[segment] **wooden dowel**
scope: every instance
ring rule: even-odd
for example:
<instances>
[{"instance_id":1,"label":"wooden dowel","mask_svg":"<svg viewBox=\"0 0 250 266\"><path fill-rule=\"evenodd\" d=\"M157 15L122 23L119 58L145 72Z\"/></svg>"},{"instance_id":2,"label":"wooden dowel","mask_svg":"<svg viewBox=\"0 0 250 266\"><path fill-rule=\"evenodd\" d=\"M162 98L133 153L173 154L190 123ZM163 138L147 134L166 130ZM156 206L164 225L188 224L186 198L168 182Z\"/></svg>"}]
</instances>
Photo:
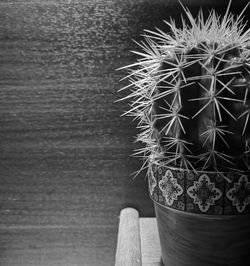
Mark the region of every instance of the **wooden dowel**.
<instances>
[{"instance_id":1,"label":"wooden dowel","mask_svg":"<svg viewBox=\"0 0 250 266\"><path fill-rule=\"evenodd\" d=\"M138 211L132 208L126 208L121 211L120 216L119 228L117 244L116 257L116 261L115 266L142 266L141 259L141 244L140 237L139 218Z\"/></svg>"}]
</instances>

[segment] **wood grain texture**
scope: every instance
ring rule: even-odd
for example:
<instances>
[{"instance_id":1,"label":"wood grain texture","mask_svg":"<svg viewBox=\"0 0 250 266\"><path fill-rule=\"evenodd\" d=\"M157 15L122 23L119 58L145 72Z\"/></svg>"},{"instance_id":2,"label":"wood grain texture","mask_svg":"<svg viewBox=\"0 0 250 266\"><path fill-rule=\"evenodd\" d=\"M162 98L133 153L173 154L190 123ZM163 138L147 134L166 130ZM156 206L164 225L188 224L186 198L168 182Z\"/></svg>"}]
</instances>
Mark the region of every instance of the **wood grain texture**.
<instances>
[{"instance_id":1,"label":"wood grain texture","mask_svg":"<svg viewBox=\"0 0 250 266\"><path fill-rule=\"evenodd\" d=\"M147 218L141 218L139 219L140 229L141 243L141 247L142 265L145 266L162 266L161 261L161 252L159 236L156 218L149 218L145 217Z\"/></svg>"},{"instance_id":2,"label":"wood grain texture","mask_svg":"<svg viewBox=\"0 0 250 266\"><path fill-rule=\"evenodd\" d=\"M144 173L134 181L128 175L140 167L140 161L129 156L136 146L133 142L136 133L135 126L128 118L120 118L121 113L127 108L126 103L114 103L122 94L118 96L116 91L126 83L118 80L126 74L114 70L119 67L130 63L136 59L129 51L136 48L131 39L139 40L144 28L153 29L155 25L164 28L163 19L180 14L180 8L174 0L168 1L159 0L155 1L87 0L82 1L72 0L33 1L5 0L0 2L0 240L0 265L6 266L37 265L110 265L114 263L118 221L117 217L121 209L126 206L133 206L140 210L141 215L150 216L154 215L152 205L147 195L147 184L143 179ZM78 246L77 261L73 261L70 243L76 241ZM191 6L198 7L201 2L191 1ZM60 249L56 249L55 241L60 242ZM64 238L59 232L64 232ZM57 255L53 256L53 249Z\"/></svg>"},{"instance_id":3,"label":"wood grain texture","mask_svg":"<svg viewBox=\"0 0 250 266\"><path fill-rule=\"evenodd\" d=\"M141 249L140 227L139 224L139 216L138 211L133 208L126 208L121 211L120 216L119 228L117 241L116 258L115 266L142 266Z\"/></svg>"},{"instance_id":4,"label":"wood grain texture","mask_svg":"<svg viewBox=\"0 0 250 266\"><path fill-rule=\"evenodd\" d=\"M0 266L26 265L43 266L47 265L50 266L75 266L96 264L96 261L103 262L103 265L108 265L108 262L111 262L110 253L113 248L113 244L112 241L100 241L101 239L105 239L109 236L113 236L116 232L116 228L107 225L101 226L68 226L34 226L24 227L0 228L0 247L1 245L0 262ZM93 252L94 249L99 252Z\"/></svg>"},{"instance_id":5,"label":"wood grain texture","mask_svg":"<svg viewBox=\"0 0 250 266\"><path fill-rule=\"evenodd\" d=\"M121 211L120 218L118 236L117 246L116 253L116 266L130 266L134 265L151 266L161 266L161 254L159 237L156 218L140 217L139 219L138 212L133 208L126 208Z\"/></svg>"}]
</instances>

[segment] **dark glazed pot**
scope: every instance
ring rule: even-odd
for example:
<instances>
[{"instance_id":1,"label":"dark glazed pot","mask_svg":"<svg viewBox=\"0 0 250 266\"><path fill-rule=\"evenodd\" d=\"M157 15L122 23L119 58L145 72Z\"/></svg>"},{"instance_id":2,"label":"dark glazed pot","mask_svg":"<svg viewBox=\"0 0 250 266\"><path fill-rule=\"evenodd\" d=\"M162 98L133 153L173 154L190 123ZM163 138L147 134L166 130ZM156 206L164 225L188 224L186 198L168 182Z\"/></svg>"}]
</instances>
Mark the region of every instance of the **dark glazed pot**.
<instances>
[{"instance_id":1,"label":"dark glazed pot","mask_svg":"<svg viewBox=\"0 0 250 266\"><path fill-rule=\"evenodd\" d=\"M227 175L231 182L226 181L215 173L209 172L205 172L195 173L173 168L169 168L165 166L153 166L152 174L149 178L149 188L151 197L154 201L162 252L162 260L165 266L221 266L225 265L236 266L243 266L250 265L250 188L249 175Z\"/></svg>"}]
</instances>

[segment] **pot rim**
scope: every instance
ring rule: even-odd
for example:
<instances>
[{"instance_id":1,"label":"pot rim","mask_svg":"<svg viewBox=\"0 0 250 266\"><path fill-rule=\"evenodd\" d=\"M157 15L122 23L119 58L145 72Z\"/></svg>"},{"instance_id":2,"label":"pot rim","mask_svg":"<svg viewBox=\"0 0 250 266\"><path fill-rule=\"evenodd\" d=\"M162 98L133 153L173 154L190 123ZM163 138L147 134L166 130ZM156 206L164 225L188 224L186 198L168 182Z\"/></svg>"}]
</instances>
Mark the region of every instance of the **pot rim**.
<instances>
[{"instance_id":1,"label":"pot rim","mask_svg":"<svg viewBox=\"0 0 250 266\"><path fill-rule=\"evenodd\" d=\"M250 203L249 199L250 187L250 175L245 173L238 174L232 173L227 173L230 183L217 173L210 171L195 171L172 167L158 164L153 167L151 173L148 177L150 197L155 202L164 207L192 213L207 215L245 215L250 214Z\"/></svg>"},{"instance_id":2,"label":"pot rim","mask_svg":"<svg viewBox=\"0 0 250 266\"><path fill-rule=\"evenodd\" d=\"M177 167L166 164L164 164L164 162L159 163L157 162L153 162L152 165L155 165L160 168L160 167L164 167L169 169L172 170L177 171L190 172L200 174L218 175L226 175L230 174L239 175L250 175L250 170L248 171L239 171L239 169L235 169L235 171L234 172L232 168L232 171L219 171L221 172L215 171L202 170L190 169L184 168L176 166Z\"/></svg>"}]
</instances>

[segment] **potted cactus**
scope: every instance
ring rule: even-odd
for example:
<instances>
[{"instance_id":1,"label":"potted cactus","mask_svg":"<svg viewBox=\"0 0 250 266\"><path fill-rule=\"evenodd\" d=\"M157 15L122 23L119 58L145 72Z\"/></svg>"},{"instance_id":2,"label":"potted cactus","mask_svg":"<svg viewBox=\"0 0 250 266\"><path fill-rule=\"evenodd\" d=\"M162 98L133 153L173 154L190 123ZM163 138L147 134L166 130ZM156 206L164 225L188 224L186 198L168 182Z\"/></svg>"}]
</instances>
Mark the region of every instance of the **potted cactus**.
<instances>
[{"instance_id":1,"label":"potted cactus","mask_svg":"<svg viewBox=\"0 0 250 266\"><path fill-rule=\"evenodd\" d=\"M142 50L134 53L140 56L137 62L124 68L129 68L129 85L122 89L129 89L130 93L124 99L131 99L131 109L124 114L136 117L140 131L136 140L144 143L144 147L137 152L144 160L141 170L147 168L150 196L154 202L160 238L163 264L175 266L234 265L249 265L250 251L250 129L250 30L246 29L243 14L246 8L236 17L229 11L230 3L225 14L222 18L212 9L206 20L201 9L197 17L193 17L187 8L183 7L188 20L182 19L182 27L177 28L174 21L166 22L170 29L170 34L157 29L153 31L145 31L145 41L138 44Z\"/></svg>"}]
</instances>

